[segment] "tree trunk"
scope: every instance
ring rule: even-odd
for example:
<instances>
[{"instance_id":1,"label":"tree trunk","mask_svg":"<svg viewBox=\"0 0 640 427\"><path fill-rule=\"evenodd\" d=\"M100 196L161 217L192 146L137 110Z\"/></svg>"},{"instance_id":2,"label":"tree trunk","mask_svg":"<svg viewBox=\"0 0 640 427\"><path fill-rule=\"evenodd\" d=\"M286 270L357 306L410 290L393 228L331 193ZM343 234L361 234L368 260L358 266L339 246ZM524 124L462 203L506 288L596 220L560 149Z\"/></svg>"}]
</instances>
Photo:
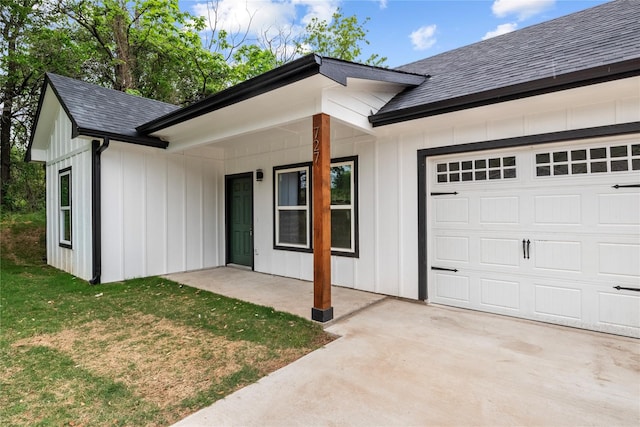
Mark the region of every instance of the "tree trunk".
<instances>
[{"instance_id":1,"label":"tree trunk","mask_svg":"<svg viewBox=\"0 0 640 427\"><path fill-rule=\"evenodd\" d=\"M127 31L127 23L124 17L127 10L123 8L122 14L116 14L113 23L113 32L116 45L116 54L117 62L115 66L116 82L115 90L125 91L128 89L137 89L133 76L133 70L135 66L135 59L131 53Z\"/></svg>"},{"instance_id":2,"label":"tree trunk","mask_svg":"<svg viewBox=\"0 0 640 427\"><path fill-rule=\"evenodd\" d=\"M3 105L2 114L0 120L0 204L6 208L8 201L6 200L7 192L7 188L11 180L11 131L13 108L13 99L15 98L17 65L14 60L9 59L7 67L7 79L5 85L2 89L2 101ZM10 55L16 51L16 43L15 39L9 39L7 53Z\"/></svg>"}]
</instances>

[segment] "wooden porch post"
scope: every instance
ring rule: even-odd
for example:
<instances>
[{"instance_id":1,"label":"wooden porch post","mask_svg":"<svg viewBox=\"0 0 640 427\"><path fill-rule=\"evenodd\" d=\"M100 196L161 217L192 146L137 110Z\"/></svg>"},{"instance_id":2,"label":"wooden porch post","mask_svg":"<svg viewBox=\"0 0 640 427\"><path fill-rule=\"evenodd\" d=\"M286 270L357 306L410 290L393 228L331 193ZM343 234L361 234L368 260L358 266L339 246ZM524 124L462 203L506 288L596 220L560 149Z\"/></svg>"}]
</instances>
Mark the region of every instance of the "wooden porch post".
<instances>
[{"instance_id":1,"label":"wooden porch post","mask_svg":"<svg viewBox=\"0 0 640 427\"><path fill-rule=\"evenodd\" d=\"M314 266L314 305L312 309L312 319L321 322L325 322L333 319L333 308L331 304L331 247L330 172L330 116L321 113L313 116L313 166L312 171L313 189L313 244Z\"/></svg>"}]
</instances>

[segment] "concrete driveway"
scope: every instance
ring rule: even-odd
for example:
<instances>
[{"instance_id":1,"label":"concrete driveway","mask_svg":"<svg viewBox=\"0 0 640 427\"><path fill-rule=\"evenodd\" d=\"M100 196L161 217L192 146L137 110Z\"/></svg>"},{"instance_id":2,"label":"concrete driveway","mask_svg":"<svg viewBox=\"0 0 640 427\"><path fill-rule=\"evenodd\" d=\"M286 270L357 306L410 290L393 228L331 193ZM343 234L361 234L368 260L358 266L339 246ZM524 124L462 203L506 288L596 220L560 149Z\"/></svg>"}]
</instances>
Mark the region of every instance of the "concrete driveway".
<instances>
[{"instance_id":1,"label":"concrete driveway","mask_svg":"<svg viewBox=\"0 0 640 427\"><path fill-rule=\"evenodd\" d=\"M388 298L335 323L326 329L341 338L183 420L175 426L304 426L312 425L333 426L516 425L543 426L640 426L640 341L632 339L457 309L431 306Z\"/></svg>"}]
</instances>

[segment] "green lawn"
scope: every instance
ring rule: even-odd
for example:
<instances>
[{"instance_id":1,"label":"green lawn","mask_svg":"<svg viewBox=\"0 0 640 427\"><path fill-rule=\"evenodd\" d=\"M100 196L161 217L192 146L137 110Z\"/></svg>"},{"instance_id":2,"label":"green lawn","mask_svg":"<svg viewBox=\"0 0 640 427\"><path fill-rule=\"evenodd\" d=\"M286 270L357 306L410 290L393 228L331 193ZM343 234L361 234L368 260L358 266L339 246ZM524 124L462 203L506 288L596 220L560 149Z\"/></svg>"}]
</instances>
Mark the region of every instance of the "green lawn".
<instances>
[{"instance_id":1,"label":"green lawn","mask_svg":"<svg viewBox=\"0 0 640 427\"><path fill-rule=\"evenodd\" d=\"M94 286L44 264L44 216L40 215L4 216L1 223L0 316L0 425L106 425L113 426L168 425L281 367L328 342L329 338L318 325L299 317L191 288L158 277Z\"/></svg>"}]
</instances>

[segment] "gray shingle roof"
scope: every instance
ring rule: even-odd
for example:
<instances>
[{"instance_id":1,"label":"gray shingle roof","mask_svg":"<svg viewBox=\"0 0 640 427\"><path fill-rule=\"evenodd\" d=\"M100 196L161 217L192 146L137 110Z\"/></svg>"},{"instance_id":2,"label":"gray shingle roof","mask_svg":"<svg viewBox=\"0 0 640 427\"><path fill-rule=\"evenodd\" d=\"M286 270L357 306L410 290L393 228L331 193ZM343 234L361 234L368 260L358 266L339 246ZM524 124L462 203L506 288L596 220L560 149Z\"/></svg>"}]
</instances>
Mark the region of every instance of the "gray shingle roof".
<instances>
[{"instance_id":1,"label":"gray shingle roof","mask_svg":"<svg viewBox=\"0 0 640 427\"><path fill-rule=\"evenodd\" d=\"M136 132L136 127L158 117L179 109L178 106L132 95L59 75L48 73L47 78L71 119L79 133L94 136L101 134L113 137L121 136L128 142L133 142L137 139L144 140L150 138Z\"/></svg>"},{"instance_id":2,"label":"gray shingle roof","mask_svg":"<svg viewBox=\"0 0 640 427\"><path fill-rule=\"evenodd\" d=\"M409 118L419 117L418 110L427 111L430 104L434 110L458 98L462 101L465 97L502 88L523 86L520 90L525 90L525 84L538 81L551 85L562 83L560 76L613 64L626 62L623 71L640 70L640 0L618 0L598 6L447 52L399 67L402 71L427 74L431 76L426 82L416 88L409 88L395 97L370 119L372 123L383 124L381 118L413 109L414 116ZM606 68L600 73L612 72ZM581 78L588 79L587 72Z\"/></svg>"}]
</instances>

